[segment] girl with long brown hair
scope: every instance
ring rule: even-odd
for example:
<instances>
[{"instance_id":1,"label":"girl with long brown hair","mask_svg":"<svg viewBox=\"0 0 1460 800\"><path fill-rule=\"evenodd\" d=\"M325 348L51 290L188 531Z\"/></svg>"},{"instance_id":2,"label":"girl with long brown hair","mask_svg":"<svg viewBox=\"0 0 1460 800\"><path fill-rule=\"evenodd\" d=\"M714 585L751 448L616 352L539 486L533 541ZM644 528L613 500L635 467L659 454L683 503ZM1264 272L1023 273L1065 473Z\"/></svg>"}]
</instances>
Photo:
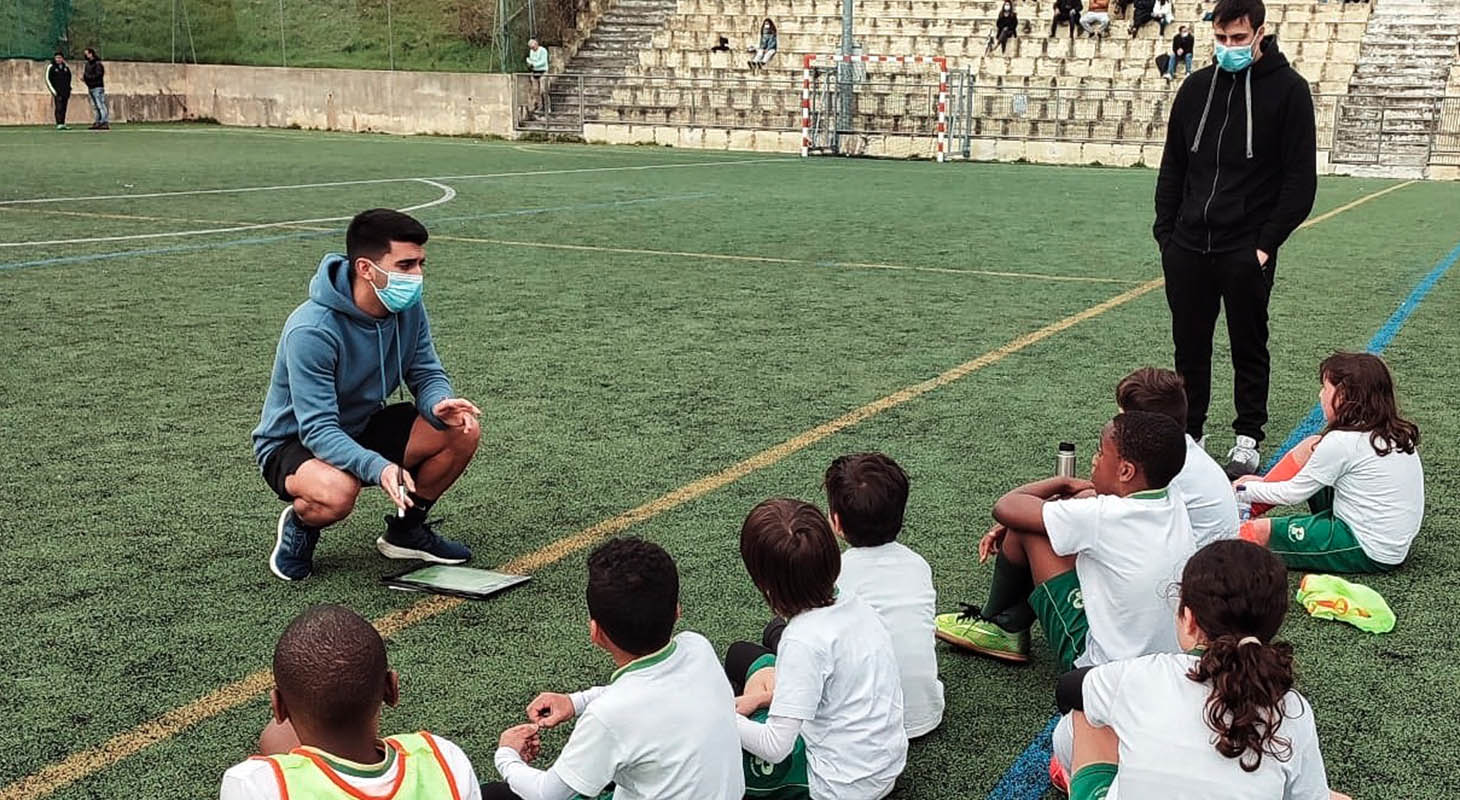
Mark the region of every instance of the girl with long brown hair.
<instances>
[{"instance_id":1,"label":"girl with long brown hair","mask_svg":"<svg viewBox=\"0 0 1460 800\"><path fill-rule=\"evenodd\" d=\"M1275 639L1288 607L1287 573L1281 561L1260 546L1238 540L1222 540L1199 550L1183 567L1176 632L1185 653L1150 655L1095 667L1085 673L1071 673L1061 680L1059 699L1062 709L1075 712L1074 774L1070 786L1071 800L1108 797L1198 800L1327 800L1345 797L1329 790L1311 705L1294 688L1293 647Z\"/></svg>"},{"instance_id":2,"label":"girl with long brown hair","mask_svg":"<svg viewBox=\"0 0 1460 800\"><path fill-rule=\"evenodd\" d=\"M1403 563L1422 524L1424 508L1424 476L1417 449L1421 437L1417 425L1401 416L1390 371L1382 359L1372 354L1337 352L1320 363L1320 405L1327 423L1322 433L1301 443L1263 478L1245 477L1235 482L1259 514L1268 507L1309 501L1310 515L1255 519L1241 526L1243 539L1270 547L1290 568L1330 573L1369 573L1389 570Z\"/></svg>"}]
</instances>

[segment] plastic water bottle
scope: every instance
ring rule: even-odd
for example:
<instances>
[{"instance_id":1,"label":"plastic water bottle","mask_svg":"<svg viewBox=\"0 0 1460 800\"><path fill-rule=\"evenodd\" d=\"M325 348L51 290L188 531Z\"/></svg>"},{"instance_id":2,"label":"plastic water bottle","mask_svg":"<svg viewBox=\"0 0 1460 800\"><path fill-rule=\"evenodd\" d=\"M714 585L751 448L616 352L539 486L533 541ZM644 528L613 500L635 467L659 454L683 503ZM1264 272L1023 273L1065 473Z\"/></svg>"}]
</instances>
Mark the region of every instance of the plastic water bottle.
<instances>
[{"instance_id":1,"label":"plastic water bottle","mask_svg":"<svg viewBox=\"0 0 1460 800\"><path fill-rule=\"evenodd\" d=\"M1240 524L1251 520L1253 515L1252 510L1252 504L1247 494L1247 490L1245 485L1236 486L1235 494Z\"/></svg>"},{"instance_id":2,"label":"plastic water bottle","mask_svg":"<svg viewBox=\"0 0 1460 800\"><path fill-rule=\"evenodd\" d=\"M1055 468L1055 474L1059 477L1071 478L1075 476L1076 464L1075 444L1067 442L1061 442L1058 446Z\"/></svg>"}]
</instances>

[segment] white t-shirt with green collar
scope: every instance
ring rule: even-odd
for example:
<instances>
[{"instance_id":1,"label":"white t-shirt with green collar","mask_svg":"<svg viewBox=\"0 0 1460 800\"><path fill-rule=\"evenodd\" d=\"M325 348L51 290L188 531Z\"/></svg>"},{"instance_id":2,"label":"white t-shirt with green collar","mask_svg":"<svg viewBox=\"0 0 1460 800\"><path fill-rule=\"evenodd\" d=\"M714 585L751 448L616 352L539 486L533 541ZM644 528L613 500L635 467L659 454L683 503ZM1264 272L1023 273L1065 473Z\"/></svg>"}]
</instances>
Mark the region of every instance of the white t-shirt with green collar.
<instances>
[{"instance_id":1,"label":"white t-shirt with green collar","mask_svg":"<svg viewBox=\"0 0 1460 800\"><path fill-rule=\"evenodd\" d=\"M1175 625L1176 595L1174 590L1186 562L1196 549L1187 510L1179 498L1163 488L1126 496L1106 495L1045 503L1042 517L1055 554L1074 557L1089 628L1085 650L1074 665L1084 667L1153 653L1180 652Z\"/></svg>"}]
</instances>

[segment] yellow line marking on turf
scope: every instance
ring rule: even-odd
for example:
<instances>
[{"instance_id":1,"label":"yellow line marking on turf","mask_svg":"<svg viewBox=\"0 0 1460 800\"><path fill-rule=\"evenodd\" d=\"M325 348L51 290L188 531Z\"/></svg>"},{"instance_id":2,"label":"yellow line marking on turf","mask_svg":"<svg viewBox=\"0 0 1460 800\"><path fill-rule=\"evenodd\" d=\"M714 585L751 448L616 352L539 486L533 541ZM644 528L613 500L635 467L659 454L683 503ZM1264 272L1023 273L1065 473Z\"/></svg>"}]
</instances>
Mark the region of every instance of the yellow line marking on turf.
<instances>
[{"instance_id":1,"label":"yellow line marking on turf","mask_svg":"<svg viewBox=\"0 0 1460 800\"><path fill-rule=\"evenodd\" d=\"M1317 224L1379 197L1419 182L1415 180L1409 180L1361 197L1351 202L1331 210L1317 217L1311 218L1299 226L1298 231Z\"/></svg>"},{"instance_id":2,"label":"yellow line marking on turf","mask_svg":"<svg viewBox=\"0 0 1460 800\"><path fill-rule=\"evenodd\" d=\"M1065 282L1101 283L1131 285L1138 281L1107 278L983 270L929 267L876 263L821 261L780 257L712 253L542 242L444 235L435 235L434 239L459 242L546 249L661 256L711 260L796 265L873 269L1020 278Z\"/></svg>"},{"instance_id":3,"label":"yellow line marking on turf","mask_svg":"<svg viewBox=\"0 0 1460 800\"><path fill-rule=\"evenodd\" d=\"M1107 312L1163 286L1164 280L1155 278L1089 308L1024 335L927 380L881 398L706 477L507 562L499 570L526 574L550 565L598 541L700 497L789 456L869 418L952 383L1073 326ZM134 754L174 736L206 720L247 703L268 691L273 684L270 670L260 670L114 736L99 745L82 750L0 788L0 800L37 800L86 778ZM460 606L464 600L434 595L373 621L374 626L387 637ZM1377 191L1301 224L1300 231L1414 181Z\"/></svg>"}]
</instances>

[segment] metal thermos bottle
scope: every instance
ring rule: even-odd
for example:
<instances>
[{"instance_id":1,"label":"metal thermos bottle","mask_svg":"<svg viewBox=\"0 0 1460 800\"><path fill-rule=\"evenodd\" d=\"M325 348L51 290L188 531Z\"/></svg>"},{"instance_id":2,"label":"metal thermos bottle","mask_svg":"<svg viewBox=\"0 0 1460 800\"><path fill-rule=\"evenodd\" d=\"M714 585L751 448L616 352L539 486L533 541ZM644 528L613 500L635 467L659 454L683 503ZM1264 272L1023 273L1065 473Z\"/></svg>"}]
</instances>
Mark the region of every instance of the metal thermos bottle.
<instances>
[{"instance_id":1,"label":"metal thermos bottle","mask_svg":"<svg viewBox=\"0 0 1460 800\"><path fill-rule=\"evenodd\" d=\"M1055 468L1055 474L1060 477L1071 478L1075 476L1076 466L1075 444L1067 442L1061 442L1058 447Z\"/></svg>"}]
</instances>

